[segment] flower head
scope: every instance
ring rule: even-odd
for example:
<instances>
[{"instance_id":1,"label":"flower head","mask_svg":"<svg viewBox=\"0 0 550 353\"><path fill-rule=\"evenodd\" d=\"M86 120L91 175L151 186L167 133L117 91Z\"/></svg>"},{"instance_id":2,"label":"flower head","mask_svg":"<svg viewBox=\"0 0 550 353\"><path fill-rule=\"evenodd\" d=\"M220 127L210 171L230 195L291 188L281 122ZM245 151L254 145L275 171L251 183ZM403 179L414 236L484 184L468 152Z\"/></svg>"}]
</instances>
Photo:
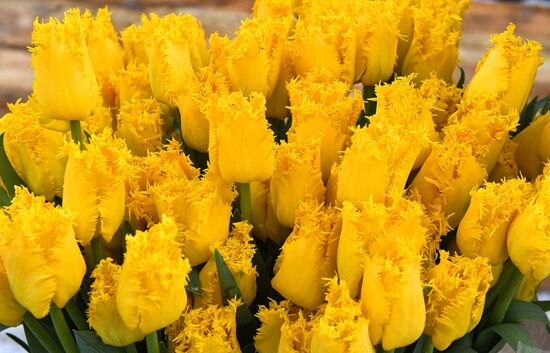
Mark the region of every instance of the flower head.
<instances>
[{"instance_id":1,"label":"flower head","mask_svg":"<svg viewBox=\"0 0 550 353\"><path fill-rule=\"evenodd\" d=\"M160 104L154 99L131 99L124 103L120 108L117 118L117 128L116 135L125 140L127 146L134 155L141 156L146 156L149 151L154 152L160 149L162 141L162 110Z\"/></svg>"},{"instance_id":2,"label":"flower head","mask_svg":"<svg viewBox=\"0 0 550 353\"><path fill-rule=\"evenodd\" d=\"M23 316L27 310L18 303L13 294L2 259L0 257L0 324L12 327L20 325L23 320ZM4 216L2 215L0 219Z\"/></svg>"}]
</instances>

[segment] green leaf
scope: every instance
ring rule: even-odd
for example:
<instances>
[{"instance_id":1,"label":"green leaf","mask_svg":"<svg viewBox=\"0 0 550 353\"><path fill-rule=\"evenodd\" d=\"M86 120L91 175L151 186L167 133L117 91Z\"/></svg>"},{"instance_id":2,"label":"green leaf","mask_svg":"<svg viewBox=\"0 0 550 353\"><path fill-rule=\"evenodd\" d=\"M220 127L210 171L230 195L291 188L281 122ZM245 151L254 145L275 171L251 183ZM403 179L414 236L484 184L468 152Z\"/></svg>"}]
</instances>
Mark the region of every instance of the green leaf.
<instances>
[{"instance_id":1,"label":"green leaf","mask_svg":"<svg viewBox=\"0 0 550 353\"><path fill-rule=\"evenodd\" d=\"M496 344L495 339L498 335L511 346L516 352L520 343L524 345L524 353L534 353L532 340L526 332L524 327L519 324L511 323L504 323L487 328L479 334L475 342L474 347L477 351L485 352L491 349Z\"/></svg>"},{"instance_id":2,"label":"green leaf","mask_svg":"<svg viewBox=\"0 0 550 353\"><path fill-rule=\"evenodd\" d=\"M101 340L94 332L90 331L83 331L73 330L76 340L78 346L81 353L125 353L125 349L121 348L103 344Z\"/></svg>"},{"instance_id":3,"label":"green leaf","mask_svg":"<svg viewBox=\"0 0 550 353\"><path fill-rule=\"evenodd\" d=\"M0 207L6 206L10 205L11 201L11 199L7 192L4 188L0 187Z\"/></svg>"},{"instance_id":4,"label":"green leaf","mask_svg":"<svg viewBox=\"0 0 550 353\"><path fill-rule=\"evenodd\" d=\"M537 102L535 110L538 111L540 111L540 114L543 115L547 113L550 109L550 95L547 96Z\"/></svg>"},{"instance_id":5,"label":"green leaf","mask_svg":"<svg viewBox=\"0 0 550 353\"><path fill-rule=\"evenodd\" d=\"M159 344L159 349L160 353L167 353L168 351L168 349L166 345L163 341L160 341Z\"/></svg>"},{"instance_id":6,"label":"green leaf","mask_svg":"<svg viewBox=\"0 0 550 353\"><path fill-rule=\"evenodd\" d=\"M14 196L15 192L15 186L24 185L22 186L26 185L16 172L10 162L5 151L4 144L4 136L3 132L0 136L0 176L3 182L7 189L7 194L10 198Z\"/></svg>"},{"instance_id":7,"label":"green leaf","mask_svg":"<svg viewBox=\"0 0 550 353\"><path fill-rule=\"evenodd\" d=\"M33 334L26 324L23 325L27 342L31 353L48 353L48 352Z\"/></svg>"},{"instance_id":8,"label":"green leaf","mask_svg":"<svg viewBox=\"0 0 550 353\"><path fill-rule=\"evenodd\" d=\"M532 303L538 306L545 312L549 312L550 310L550 301L537 301Z\"/></svg>"},{"instance_id":9,"label":"green leaf","mask_svg":"<svg viewBox=\"0 0 550 353\"><path fill-rule=\"evenodd\" d=\"M6 329L10 327L0 324L0 332L4 331Z\"/></svg>"},{"instance_id":10,"label":"green leaf","mask_svg":"<svg viewBox=\"0 0 550 353\"><path fill-rule=\"evenodd\" d=\"M201 287L199 276L199 272L197 269L193 269L189 274L189 280L187 286L186 285L186 290L196 295L202 296L205 294L204 293Z\"/></svg>"},{"instance_id":11,"label":"green leaf","mask_svg":"<svg viewBox=\"0 0 550 353\"><path fill-rule=\"evenodd\" d=\"M6 335L27 352L30 352L30 349L28 345L22 340L18 337L10 333L6 333Z\"/></svg>"},{"instance_id":12,"label":"green leaf","mask_svg":"<svg viewBox=\"0 0 550 353\"><path fill-rule=\"evenodd\" d=\"M537 321L542 323L546 326L548 331L550 328L550 322L544 310L534 303L516 300L513 300L510 305L504 319L505 322L514 323L521 323L521 321L528 320Z\"/></svg>"},{"instance_id":13,"label":"green leaf","mask_svg":"<svg viewBox=\"0 0 550 353\"><path fill-rule=\"evenodd\" d=\"M460 73L460 77L456 85L458 89L459 87L461 90L464 86L465 78L465 72L463 68L459 66Z\"/></svg>"},{"instance_id":14,"label":"green leaf","mask_svg":"<svg viewBox=\"0 0 550 353\"><path fill-rule=\"evenodd\" d=\"M449 349L445 350L445 353L478 353L477 351L472 348L463 346L461 345L454 345L456 346L451 346Z\"/></svg>"},{"instance_id":15,"label":"green leaf","mask_svg":"<svg viewBox=\"0 0 550 353\"><path fill-rule=\"evenodd\" d=\"M526 128L532 122L536 115L537 108L537 101L538 97L534 97L525 107L521 113L520 117L516 131L511 133L512 137L518 134Z\"/></svg>"}]
</instances>

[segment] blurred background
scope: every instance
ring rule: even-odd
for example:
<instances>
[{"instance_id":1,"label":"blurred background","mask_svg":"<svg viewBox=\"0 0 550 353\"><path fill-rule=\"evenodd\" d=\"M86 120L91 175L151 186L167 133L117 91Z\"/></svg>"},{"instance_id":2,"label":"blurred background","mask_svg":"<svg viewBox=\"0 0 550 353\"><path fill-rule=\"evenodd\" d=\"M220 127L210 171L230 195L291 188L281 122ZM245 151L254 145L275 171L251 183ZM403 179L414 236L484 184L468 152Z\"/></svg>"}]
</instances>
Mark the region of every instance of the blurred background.
<instances>
[{"instance_id":1,"label":"blurred background","mask_svg":"<svg viewBox=\"0 0 550 353\"><path fill-rule=\"evenodd\" d=\"M112 19L117 31L138 20L141 13L155 12L162 15L171 12L188 12L200 19L207 34L216 31L230 35L238 28L241 20L250 14L253 0L113 0L109 1L89 0L76 1L64 0L0 0L0 117L7 111L6 103L15 101L20 97L25 98L31 92L33 75L30 65L30 54L26 48L31 45L32 22L36 18L46 20L51 16L61 18L64 11L73 7L88 8L94 12L98 8L107 5L112 13ZM478 60L490 45L490 34L503 31L508 23L513 22L517 25L517 34L541 42L544 48L543 55L548 61L539 69L532 95L541 97L550 94L550 0L509 1L505 2L472 0L471 6L465 15L460 50L461 65L466 73L466 83L472 75ZM21 351L3 333L0 337L0 353L8 352L13 353ZM550 300L550 280L541 286L540 300ZM21 330L9 331L21 337ZM545 337L550 342L549 334L540 332ZM547 347L544 343L538 347Z\"/></svg>"}]
</instances>

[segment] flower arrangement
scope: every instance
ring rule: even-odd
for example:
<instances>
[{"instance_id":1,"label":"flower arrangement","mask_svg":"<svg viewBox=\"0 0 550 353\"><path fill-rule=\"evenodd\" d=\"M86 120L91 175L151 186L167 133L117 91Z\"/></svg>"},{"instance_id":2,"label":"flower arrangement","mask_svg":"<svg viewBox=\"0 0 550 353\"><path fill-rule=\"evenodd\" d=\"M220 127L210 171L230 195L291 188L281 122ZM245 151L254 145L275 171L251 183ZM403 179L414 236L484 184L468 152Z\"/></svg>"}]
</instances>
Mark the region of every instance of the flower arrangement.
<instances>
[{"instance_id":1,"label":"flower arrangement","mask_svg":"<svg viewBox=\"0 0 550 353\"><path fill-rule=\"evenodd\" d=\"M532 351L533 345L520 322L535 319L550 327L546 314L550 303L536 301L536 288L550 273L550 98L527 102L541 60L541 44L516 37L513 23L491 38L492 45L481 59L470 82L464 87L464 73L455 81L462 21L469 0L337 0L256 0L252 17L244 20L233 39L214 33L207 41L200 22L189 14L143 15L141 21L116 33L106 7L95 13L67 10L62 20L35 21L31 50L35 79L31 96L8 105L10 112L0 119L0 328L23 324L28 341L18 343L32 353L122 352L265 353L451 352L486 353L506 343Z\"/></svg>"}]
</instances>

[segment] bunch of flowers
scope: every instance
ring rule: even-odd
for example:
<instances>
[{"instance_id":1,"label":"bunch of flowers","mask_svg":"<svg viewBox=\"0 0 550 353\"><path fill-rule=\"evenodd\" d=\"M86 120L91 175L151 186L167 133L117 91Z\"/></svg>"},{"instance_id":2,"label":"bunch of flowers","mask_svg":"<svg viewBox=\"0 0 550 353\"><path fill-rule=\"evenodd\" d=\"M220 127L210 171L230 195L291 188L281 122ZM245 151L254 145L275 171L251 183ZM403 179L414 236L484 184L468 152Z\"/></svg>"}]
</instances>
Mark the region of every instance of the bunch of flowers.
<instances>
[{"instance_id":1,"label":"bunch of flowers","mask_svg":"<svg viewBox=\"0 0 550 353\"><path fill-rule=\"evenodd\" d=\"M464 74L454 83L462 19L469 4L467 0L256 0L252 17L245 19L232 39L215 33L207 40L200 22L189 14L143 15L140 23L116 32L105 7L94 14L69 9L62 20L35 21L30 51L35 75L32 96L8 105L10 112L0 119L0 322L3 328L23 324L28 342L18 342L32 353L123 352L263 353L418 352L487 352L502 343L533 348L521 322L531 318L547 323L548 302L534 302L538 285L550 274L550 169L550 99L527 101L541 60L541 44L516 37L513 23L491 38L492 45L481 59L468 85L464 87Z\"/></svg>"}]
</instances>

